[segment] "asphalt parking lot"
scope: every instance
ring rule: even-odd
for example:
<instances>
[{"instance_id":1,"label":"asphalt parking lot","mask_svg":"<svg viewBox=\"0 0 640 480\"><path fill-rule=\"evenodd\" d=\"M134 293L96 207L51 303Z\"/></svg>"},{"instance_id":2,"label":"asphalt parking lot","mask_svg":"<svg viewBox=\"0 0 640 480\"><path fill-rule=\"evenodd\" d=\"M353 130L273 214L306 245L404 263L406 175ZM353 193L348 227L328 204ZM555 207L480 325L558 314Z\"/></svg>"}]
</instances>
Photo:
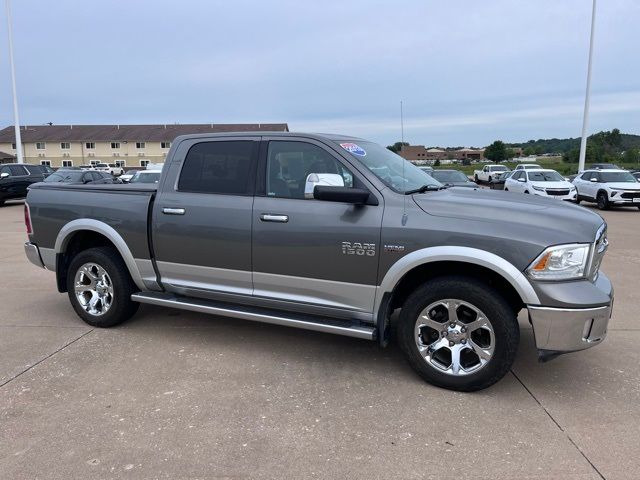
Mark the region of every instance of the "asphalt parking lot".
<instances>
[{"instance_id":1,"label":"asphalt parking lot","mask_svg":"<svg viewBox=\"0 0 640 480\"><path fill-rule=\"evenodd\" d=\"M21 202L12 202L0 211L0 478L291 478L314 477L349 478L640 479L640 292L640 210L619 209L603 213L609 225L610 248L603 267L616 286L616 302L607 340L596 348L538 364L530 326L521 314L521 347L512 373L491 389L471 394L455 393L426 385L407 365L394 345L385 350L366 341L143 305L132 321L111 330L91 329L75 315L66 296L56 292L54 275L28 264L21 246L26 239Z\"/></svg>"}]
</instances>

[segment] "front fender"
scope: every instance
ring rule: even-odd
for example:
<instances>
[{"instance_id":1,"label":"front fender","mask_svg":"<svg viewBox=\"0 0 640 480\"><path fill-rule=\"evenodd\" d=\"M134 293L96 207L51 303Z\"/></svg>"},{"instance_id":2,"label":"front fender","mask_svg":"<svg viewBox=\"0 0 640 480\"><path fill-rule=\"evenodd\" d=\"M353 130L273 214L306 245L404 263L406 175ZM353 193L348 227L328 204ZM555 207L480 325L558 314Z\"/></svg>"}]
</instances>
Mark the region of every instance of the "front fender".
<instances>
[{"instance_id":1,"label":"front fender","mask_svg":"<svg viewBox=\"0 0 640 480\"><path fill-rule=\"evenodd\" d=\"M377 318L385 294L391 293L406 274L416 267L426 264L441 261L451 261L474 264L487 268L497 273L512 285L526 305L539 305L540 301L535 291L525 275L512 264L503 258L489 252L475 248L459 246L438 246L417 250L401 258L390 268L377 288L374 309L374 318Z\"/></svg>"}]
</instances>

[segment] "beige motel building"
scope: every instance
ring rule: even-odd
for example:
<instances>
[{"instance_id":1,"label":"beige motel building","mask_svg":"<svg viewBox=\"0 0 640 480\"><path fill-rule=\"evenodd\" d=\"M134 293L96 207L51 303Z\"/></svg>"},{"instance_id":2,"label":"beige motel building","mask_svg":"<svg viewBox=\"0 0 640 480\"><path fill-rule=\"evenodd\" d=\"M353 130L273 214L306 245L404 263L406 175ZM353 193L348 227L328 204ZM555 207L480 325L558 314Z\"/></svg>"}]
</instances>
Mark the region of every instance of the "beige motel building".
<instances>
[{"instance_id":1,"label":"beige motel building","mask_svg":"<svg viewBox=\"0 0 640 480\"><path fill-rule=\"evenodd\" d=\"M433 164L437 159L443 164L453 163L461 160L477 161L481 161L485 159L484 154L485 148L471 148L451 149L447 150L436 148L428 148L423 145L406 145L401 147L399 155L408 160L417 163ZM512 148L515 157L520 157L522 154L522 148Z\"/></svg>"},{"instance_id":2,"label":"beige motel building","mask_svg":"<svg viewBox=\"0 0 640 480\"><path fill-rule=\"evenodd\" d=\"M114 164L125 167L144 167L148 164L158 164L163 163L174 139L179 135L190 134L233 132L275 132L289 131L287 123L257 124L177 124L155 125L57 125L21 126L20 131L25 163L47 165L54 168L106 163ZM11 126L0 130L0 163L16 163L15 127Z\"/></svg>"}]
</instances>

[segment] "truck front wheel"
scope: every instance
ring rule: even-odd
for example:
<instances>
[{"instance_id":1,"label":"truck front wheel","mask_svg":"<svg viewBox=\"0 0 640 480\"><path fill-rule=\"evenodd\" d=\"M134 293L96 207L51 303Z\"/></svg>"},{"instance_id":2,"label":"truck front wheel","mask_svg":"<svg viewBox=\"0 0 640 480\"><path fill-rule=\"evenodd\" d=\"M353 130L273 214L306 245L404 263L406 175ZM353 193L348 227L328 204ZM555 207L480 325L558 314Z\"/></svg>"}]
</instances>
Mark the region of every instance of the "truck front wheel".
<instances>
[{"instance_id":1,"label":"truck front wheel","mask_svg":"<svg viewBox=\"0 0 640 480\"><path fill-rule=\"evenodd\" d=\"M414 291L406 300L401 310L398 328L398 342L411 366L426 381L440 387L461 391L474 391L488 387L502 378L509 370L515 358L519 341L519 329L516 315L498 291L471 277L457 276L447 276L430 280Z\"/></svg>"},{"instance_id":2,"label":"truck front wheel","mask_svg":"<svg viewBox=\"0 0 640 480\"><path fill-rule=\"evenodd\" d=\"M72 259L68 269L67 278L67 290L72 305L77 314L89 325L105 328L114 326L128 319L137 311L139 304L130 300L131 294L137 291L136 287L129 274L127 267L117 251L113 248L105 247L89 248L79 253Z\"/></svg>"}]
</instances>

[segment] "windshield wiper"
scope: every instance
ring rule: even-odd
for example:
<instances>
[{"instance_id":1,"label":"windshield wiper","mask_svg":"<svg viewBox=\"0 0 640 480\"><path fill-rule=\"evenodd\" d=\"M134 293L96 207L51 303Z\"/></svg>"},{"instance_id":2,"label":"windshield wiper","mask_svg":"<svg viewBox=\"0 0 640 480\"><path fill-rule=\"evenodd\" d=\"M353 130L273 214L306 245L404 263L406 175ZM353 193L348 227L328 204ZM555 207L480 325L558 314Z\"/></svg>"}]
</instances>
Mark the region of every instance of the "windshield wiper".
<instances>
[{"instance_id":1,"label":"windshield wiper","mask_svg":"<svg viewBox=\"0 0 640 480\"><path fill-rule=\"evenodd\" d=\"M418 193L424 193L428 191L436 191L448 188L447 186L441 185L439 186L431 184L425 184L418 188L410 190L409 190L403 193L406 195L410 195Z\"/></svg>"}]
</instances>

